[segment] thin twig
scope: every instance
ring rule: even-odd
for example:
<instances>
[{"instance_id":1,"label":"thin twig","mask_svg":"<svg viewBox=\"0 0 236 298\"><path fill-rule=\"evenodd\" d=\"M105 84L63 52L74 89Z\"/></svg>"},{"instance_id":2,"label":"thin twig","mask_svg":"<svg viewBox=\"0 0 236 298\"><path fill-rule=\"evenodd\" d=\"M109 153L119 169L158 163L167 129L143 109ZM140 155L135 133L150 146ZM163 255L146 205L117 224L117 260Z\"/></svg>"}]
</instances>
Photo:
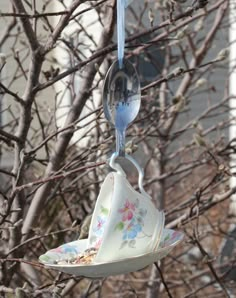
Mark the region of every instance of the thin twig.
<instances>
[{"instance_id":1,"label":"thin twig","mask_svg":"<svg viewBox=\"0 0 236 298\"><path fill-rule=\"evenodd\" d=\"M167 284L162 273L162 272L157 263L154 263L154 264L156 268L159 273L161 280L167 293L169 298L173 298L173 296L171 294Z\"/></svg>"}]
</instances>

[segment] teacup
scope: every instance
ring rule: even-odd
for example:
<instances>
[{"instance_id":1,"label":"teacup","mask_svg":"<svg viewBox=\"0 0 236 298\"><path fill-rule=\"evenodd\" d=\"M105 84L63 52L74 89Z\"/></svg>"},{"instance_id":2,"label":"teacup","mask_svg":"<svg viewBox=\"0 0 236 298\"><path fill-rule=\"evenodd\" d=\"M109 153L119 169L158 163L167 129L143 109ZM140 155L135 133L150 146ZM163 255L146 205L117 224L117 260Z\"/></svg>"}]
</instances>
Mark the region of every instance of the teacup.
<instances>
[{"instance_id":1,"label":"teacup","mask_svg":"<svg viewBox=\"0 0 236 298\"><path fill-rule=\"evenodd\" d=\"M115 161L117 155L113 154L109 165L117 171L108 174L103 183L96 203L89 231L88 244L89 247L96 247L98 251L94 261L98 263L124 259L148 253L157 249L160 241L164 223L164 213L158 210L153 203L150 196L144 190L142 185L143 173L141 169L134 159L126 155L126 157L135 165L139 172L139 186L140 192L134 190L127 180L124 172L121 168Z\"/></svg>"}]
</instances>

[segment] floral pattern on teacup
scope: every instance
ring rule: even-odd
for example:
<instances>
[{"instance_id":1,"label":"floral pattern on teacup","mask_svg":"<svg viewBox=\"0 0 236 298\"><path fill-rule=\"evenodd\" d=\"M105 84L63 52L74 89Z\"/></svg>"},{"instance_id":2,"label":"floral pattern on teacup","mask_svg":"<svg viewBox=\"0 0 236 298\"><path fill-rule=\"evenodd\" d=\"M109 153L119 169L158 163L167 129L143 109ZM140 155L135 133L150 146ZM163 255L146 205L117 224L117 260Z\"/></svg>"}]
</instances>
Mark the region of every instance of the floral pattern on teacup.
<instances>
[{"instance_id":1,"label":"floral pattern on teacup","mask_svg":"<svg viewBox=\"0 0 236 298\"><path fill-rule=\"evenodd\" d=\"M142 231L142 226L138 223L136 221L133 217L129 224L123 232L123 240L131 239L135 239L137 237L138 233Z\"/></svg>"},{"instance_id":2,"label":"floral pattern on teacup","mask_svg":"<svg viewBox=\"0 0 236 298\"><path fill-rule=\"evenodd\" d=\"M93 228L93 233L94 231L93 238L92 236L94 243L94 247L99 248L101 244L102 240L103 232L104 234L105 224L106 224L109 212L109 209L104 207L101 204L100 211L100 212L98 216L97 217L95 225Z\"/></svg>"},{"instance_id":3,"label":"floral pattern on teacup","mask_svg":"<svg viewBox=\"0 0 236 298\"><path fill-rule=\"evenodd\" d=\"M136 238L141 235L145 237L152 237L144 233L143 229L144 225L144 218L147 214L147 210L139 207L139 202L138 200L134 203L127 199L122 207L123 208L118 209L118 213L121 218L115 226L115 231L121 231L122 233L122 242L120 248L121 249L127 245L130 247L135 247L136 242Z\"/></svg>"},{"instance_id":4,"label":"floral pattern on teacup","mask_svg":"<svg viewBox=\"0 0 236 298\"><path fill-rule=\"evenodd\" d=\"M97 217L97 221L96 225L93 230L97 237L98 235L99 237L103 235L104 231L104 226L106 222L106 218L99 215Z\"/></svg>"},{"instance_id":5,"label":"floral pattern on teacup","mask_svg":"<svg viewBox=\"0 0 236 298\"><path fill-rule=\"evenodd\" d=\"M123 208L121 208L117 211L122 214L122 221L125 222L123 221L128 221L132 219L133 217L133 213L134 215L135 209L136 207L134 203L130 202L127 199L126 201Z\"/></svg>"}]
</instances>

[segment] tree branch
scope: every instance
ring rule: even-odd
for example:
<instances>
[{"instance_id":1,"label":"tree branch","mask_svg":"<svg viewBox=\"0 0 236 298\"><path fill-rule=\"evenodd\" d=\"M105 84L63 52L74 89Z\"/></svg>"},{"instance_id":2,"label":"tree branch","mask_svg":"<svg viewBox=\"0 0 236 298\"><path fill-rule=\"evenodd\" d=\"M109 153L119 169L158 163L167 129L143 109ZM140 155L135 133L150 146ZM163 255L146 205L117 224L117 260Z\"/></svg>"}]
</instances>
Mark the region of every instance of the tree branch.
<instances>
[{"instance_id":1,"label":"tree branch","mask_svg":"<svg viewBox=\"0 0 236 298\"><path fill-rule=\"evenodd\" d=\"M87 100L90 95L93 79L97 71L95 65L95 63L91 63L88 67L87 72L83 82L80 86L80 90L71 108L68 116L65 123L65 127L69 125L78 119ZM33 199L25 219L24 224L22 228L22 232L24 236L23 239L27 238L29 232L38 217L37 215L39 210L46 199L52 185L52 183L48 182L38 189ZM58 169L64 157L65 152L73 133L69 132L60 136L58 141L55 147L55 152L50 161L45 172L45 176L48 177L49 176ZM115 4L112 0L112 6L109 12L106 17L107 18L107 22L104 28L101 40L99 45L99 49L105 47L110 41L112 37L115 17L114 18L115 10ZM100 57L96 62L97 66L101 64L103 60L103 57Z\"/></svg>"},{"instance_id":2,"label":"tree branch","mask_svg":"<svg viewBox=\"0 0 236 298\"><path fill-rule=\"evenodd\" d=\"M30 46L32 51L34 51L39 48L40 44L38 42L37 38L29 20L26 16L22 16L20 17L22 24L23 28L28 40ZM17 13L24 15L27 15L26 11L23 4L21 0L11 0L13 3L16 9Z\"/></svg>"}]
</instances>

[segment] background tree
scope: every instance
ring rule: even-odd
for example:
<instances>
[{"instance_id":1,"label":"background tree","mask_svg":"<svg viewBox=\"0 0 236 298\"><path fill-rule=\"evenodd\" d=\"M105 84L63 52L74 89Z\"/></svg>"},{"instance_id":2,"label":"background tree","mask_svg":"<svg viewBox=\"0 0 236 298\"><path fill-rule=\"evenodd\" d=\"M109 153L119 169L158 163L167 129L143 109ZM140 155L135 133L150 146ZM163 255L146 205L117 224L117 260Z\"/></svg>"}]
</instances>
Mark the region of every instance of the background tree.
<instances>
[{"instance_id":1,"label":"background tree","mask_svg":"<svg viewBox=\"0 0 236 298\"><path fill-rule=\"evenodd\" d=\"M1 147L0 230L1 282L0 291L2 296L31 297L121 297L203 297L233 297L235 293L235 256L233 252L236 234L233 225L236 216L229 209L230 200L236 189L228 184L233 171L228 164L235 149L235 140L228 140L227 131L233 118L228 103L234 96L228 92L228 41L227 32L232 20L228 18L229 0L207 1L135 1L127 10L126 55L138 69L142 85L142 105L139 115L128 131L129 144L127 148L145 169L145 188L159 207L166 209L166 227L183 230L186 234L184 242L160 264L155 264L140 272L98 280L70 276L46 269L36 261L39 255L51 248L86 235L88 217L92 212L100 186L108 170L106 162L114 148L114 131L105 121L101 104L101 89L107 69L116 56L116 44L114 34L116 19L116 4L114 0L89 1L42 1L12 0L12 6L1 8L0 19L2 31L0 39L1 57L1 124L0 133ZM136 174L129 164L124 164L129 174L129 180L136 186Z\"/></svg>"}]
</instances>

